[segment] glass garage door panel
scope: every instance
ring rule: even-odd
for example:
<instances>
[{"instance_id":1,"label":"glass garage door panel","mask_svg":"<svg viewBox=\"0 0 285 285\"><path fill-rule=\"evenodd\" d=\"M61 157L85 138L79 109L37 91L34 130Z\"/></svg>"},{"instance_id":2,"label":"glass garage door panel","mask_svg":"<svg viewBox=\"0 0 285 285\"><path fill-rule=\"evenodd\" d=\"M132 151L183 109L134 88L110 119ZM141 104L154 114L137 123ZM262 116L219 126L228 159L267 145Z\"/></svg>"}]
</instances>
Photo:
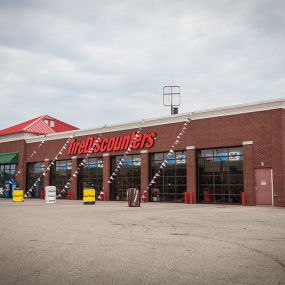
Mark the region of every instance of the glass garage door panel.
<instances>
[{"instance_id":1,"label":"glass garage door panel","mask_svg":"<svg viewBox=\"0 0 285 285\"><path fill-rule=\"evenodd\" d=\"M116 177L111 185L111 200L127 200L127 188L140 188L141 182L141 159L140 155L127 155L129 156L122 161L122 166L118 172ZM119 163L124 156L116 156L111 158L111 171L113 171Z\"/></svg>"},{"instance_id":2,"label":"glass garage door panel","mask_svg":"<svg viewBox=\"0 0 285 285\"><path fill-rule=\"evenodd\" d=\"M179 202L183 202L183 194L186 190L187 186L186 177L186 153L183 151L176 151L172 156L167 159L167 163L165 168L161 169L160 168L161 163L167 158L167 153L157 153L151 154L150 161L150 179L155 175L158 170L160 170L160 175L155 181L155 183L150 190L150 197L151 201Z\"/></svg>"},{"instance_id":3,"label":"glass garage door panel","mask_svg":"<svg viewBox=\"0 0 285 285\"><path fill-rule=\"evenodd\" d=\"M37 162L35 163L28 163L27 168L27 189L30 189L37 180L45 170L45 166L44 162ZM35 198L40 198L40 194L41 190L44 190L44 178L43 175L40 179L39 183L37 183L37 185L32 188L33 190L31 194L32 197Z\"/></svg>"},{"instance_id":4,"label":"glass garage door panel","mask_svg":"<svg viewBox=\"0 0 285 285\"><path fill-rule=\"evenodd\" d=\"M198 180L197 178L198 186L198 202L203 203L234 203L241 204L241 193L243 190L243 154L242 147L232 147L230 148L221 148L201 150L197 151L197 170Z\"/></svg>"},{"instance_id":5,"label":"glass garage door panel","mask_svg":"<svg viewBox=\"0 0 285 285\"><path fill-rule=\"evenodd\" d=\"M79 199L83 199L83 189L86 187L90 187L95 188L97 197L102 189L103 183L103 162L102 157L98 157L96 158L89 158L81 169L79 173L78 195ZM78 163L80 164L82 161L81 159Z\"/></svg>"}]
</instances>

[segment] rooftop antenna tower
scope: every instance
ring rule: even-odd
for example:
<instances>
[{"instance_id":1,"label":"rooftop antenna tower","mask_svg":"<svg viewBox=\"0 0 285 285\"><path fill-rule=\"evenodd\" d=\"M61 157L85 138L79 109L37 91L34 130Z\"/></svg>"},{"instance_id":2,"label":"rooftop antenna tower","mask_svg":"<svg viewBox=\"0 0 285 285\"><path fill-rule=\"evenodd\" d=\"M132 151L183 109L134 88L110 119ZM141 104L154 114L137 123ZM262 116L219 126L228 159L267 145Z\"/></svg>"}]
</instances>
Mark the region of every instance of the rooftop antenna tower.
<instances>
[{"instance_id":1,"label":"rooftop antenna tower","mask_svg":"<svg viewBox=\"0 0 285 285\"><path fill-rule=\"evenodd\" d=\"M178 114L178 106L179 106L181 102L180 93L180 86L164 86L163 89L163 105L166 106L170 106L171 108L171 115Z\"/></svg>"}]
</instances>

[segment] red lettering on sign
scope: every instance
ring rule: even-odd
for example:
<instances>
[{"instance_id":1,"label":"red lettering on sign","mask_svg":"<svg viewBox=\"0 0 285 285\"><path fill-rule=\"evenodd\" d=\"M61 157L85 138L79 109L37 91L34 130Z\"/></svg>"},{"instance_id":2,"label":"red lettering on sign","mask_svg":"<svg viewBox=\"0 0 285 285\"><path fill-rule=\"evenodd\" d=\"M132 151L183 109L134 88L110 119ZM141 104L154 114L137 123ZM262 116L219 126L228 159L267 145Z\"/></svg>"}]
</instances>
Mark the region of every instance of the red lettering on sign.
<instances>
[{"instance_id":1,"label":"red lettering on sign","mask_svg":"<svg viewBox=\"0 0 285 285\"><path fill-rule=\"evenodd\" d=\"M101 152L105 152L107 148L109 138L108 140L108 138L104 138L102 141L100 150Z\"/></svg>"},{"instance_id":2,"label":"red lettering on sign","mask_svg":"<svg viewBox=\"0 0 285 285\"><path fill-rule=\"evenodd\" d=\"M156 135L154 132L152 132L148 134L148 139L145 145L146 148L150 148L152 147L154 143L154 139Z\"/></svg>"},{"instance_id":3,"label":"red lettering on sign","mask_svg":"<svg viewBox=\"0 0 285 285\"><path fill-rule=\"evenodd\" d=\"M115 142L113 150L116 151L120 150L121 145L123 138L124 137L116 137L115 140Z\"/></svg>"},{"instance_id":4,"label":"red lettering on sign","mask_svg":"<svg viewBox=\"0 0 285 285\"><path fill-rule=\"evenodd\" d=\"M79 146L78 150L78 154L82 154L84 150L85 146L85 143L86 142L82 141Z\"/></svg>"},{"instance_id":5,"label":"red lettering on sign","mask_svg":"<svg viewBox=\"0 0 285 285\"><path fill-rule=\"evenodd\" d=\"M72 149L73 151L73 147L75 143L75 139L71 139L70 142L68 150L68 155L71 155L73 153Z\"/></svg>"},{"instance_id":6,"label":"red lettering on sign","mask_svg":"<svg viewBox=\"0 0 285 285\"><path fill-rule=\"evenodd\" d=\"M98 141L94 146L93 153L102 152L120 151L128 149L132 142L131 148L135 149L150 148L154 145L154 139L156 135L154 132L143 134L139 134L137 138L134 139L136 134L134 131L131 135L121 136L114 137L101 139L97 137ZM81 154L83 153L87 154L93 145L95 141L96 137L90 136L92 137L87 137L85 141L78 142L74 139L70 140L68 151L69 155Z\"/></svg>"},{"instance_id":7,"label":"red lettering on sign","mask_svg":"<svg viewBox=\"0 0 285 285\"><path fill-rule=\"evenodd\" d=\"M133 145L133 149L138 149L140 146L143 135L141 134L139 134L137 138L134 142Z\"/></svg>"},{"instance_id":8,"label":"red lettering on sign","mask_svg":"<svg viewBox=\"0 0 285 285\"><path fill-rule=\"evenodd\" d=\"M122 150L126 150L128 147L131 139L130 135L128 136L124 136L123 139L121 146L120 150L121 149Z\"/></svg>"},{"instance_id":9,"label":"red lettering on sign","mask_svg":"<svg viewBox=\"0 0 285 285\"><path fill-rule=\"evenodd\" d=\"M98 141L95 146L93 152L96 153L100 150L100 144L102 140L101 138L97 138Z\"/></svg>"},{"instance_id":10,"label":"red lettering on sign","mask_svg":"<svg viewBox=\"0 0 285 285\"><path fill-rule=\"evenodd\" d=\"M107 151L112 151L114 146L115 140L115 138L111 138L108 143L107 147Z\"/></svg>"},{"instance_id":11,"label":"red lettering on sign","mask_svg":"<svg viewBox=\"0 0 285 285\"><path fill-rule=\"evenodd\" d=\"M143 134L143 135L140 147L141 149L144 148L145 143L148 137L148 134Z\"/></svg>"},{"instance_id":12,"label":"red lettering on sign","mask_svg":"<svg viewBox=\"0 0 285 285\"><path fill-rule=\"evenodd\" d=\"M134 140L136 133L137 132L133 132L131 136L130 143L132 148L133 148Z\"/></svg>"},{"instance_id":13,"label":"red lettering on sign","mask_svg":"<svg viewBox=\"0 0 285 285\"><path fill-rule=\"evenodd\" d=\"M74 154L77 154L78 152L78 148L81 142L77 142L77 144L76 142L73 150Z\"/></svg>"},{"instance_id":14,"label":"red lettering on sign","mask_svg":"<svg viewBox=\"0 0 285 285\"><path fill-rule=\"evenodd\" d=\"M89 137L86 141L85 148L84 147L84 152L86 155L92 146L94 138L93 137Z\"/></svg>"}]
</instances>

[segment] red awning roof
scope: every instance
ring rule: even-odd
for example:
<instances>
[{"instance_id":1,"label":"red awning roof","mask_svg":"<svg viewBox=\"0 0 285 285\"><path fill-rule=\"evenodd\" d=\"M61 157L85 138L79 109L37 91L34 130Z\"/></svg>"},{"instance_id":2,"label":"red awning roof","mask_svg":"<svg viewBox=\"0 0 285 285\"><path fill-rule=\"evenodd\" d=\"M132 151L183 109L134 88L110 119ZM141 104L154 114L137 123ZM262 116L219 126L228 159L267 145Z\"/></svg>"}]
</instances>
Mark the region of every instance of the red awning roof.
<instances>
[{"instance_id":1,"label":"red awning roof","mask_svg":"<svg viewBox=\"0 0 285 285\"><path fill-rule=\"evenodd\" d=\"M49 134L67 131L75 130L79 129L69 124L63 122L47 115L43 115L43 116L38 117L19 124L10 127L2 130L0 130L0 136L11 134L20 133L30 133L40 135L45 134ZM51 123L49 122L53 122L53 126Z\"/></svg>"}]
</instances>

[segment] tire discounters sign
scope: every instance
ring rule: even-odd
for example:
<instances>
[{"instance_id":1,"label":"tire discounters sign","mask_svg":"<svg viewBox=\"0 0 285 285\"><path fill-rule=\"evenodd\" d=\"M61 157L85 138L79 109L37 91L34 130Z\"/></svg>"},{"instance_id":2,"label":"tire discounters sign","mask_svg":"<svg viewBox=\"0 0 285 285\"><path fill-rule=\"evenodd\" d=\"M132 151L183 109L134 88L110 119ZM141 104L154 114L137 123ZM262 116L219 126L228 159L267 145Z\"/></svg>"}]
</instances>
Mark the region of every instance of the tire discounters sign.
<instances>
[{"instance_id":1,"label":"tire discounters sign","mask_svg":"<svg viewBox=\"0 0 285 285\"><path fill-rule=\"evenodd\" d=\"M126 150L134 138L136 133L134 131L131 135L121 136L106 138L98 138L98 142L94 148L93 153L103 152L119 151ZM86 138L86 140L77 142L75 139L71 140L70 141L68 152L69 155L82 154L87 154L89 150L92 146L94 142L97 137L91 136ZM151 132L149 133L139 134L139 135L132 145L132 149L136 149L151 148L154 143L154 139L156 136L156 132Z\"/></svg>"}]
</instances>

